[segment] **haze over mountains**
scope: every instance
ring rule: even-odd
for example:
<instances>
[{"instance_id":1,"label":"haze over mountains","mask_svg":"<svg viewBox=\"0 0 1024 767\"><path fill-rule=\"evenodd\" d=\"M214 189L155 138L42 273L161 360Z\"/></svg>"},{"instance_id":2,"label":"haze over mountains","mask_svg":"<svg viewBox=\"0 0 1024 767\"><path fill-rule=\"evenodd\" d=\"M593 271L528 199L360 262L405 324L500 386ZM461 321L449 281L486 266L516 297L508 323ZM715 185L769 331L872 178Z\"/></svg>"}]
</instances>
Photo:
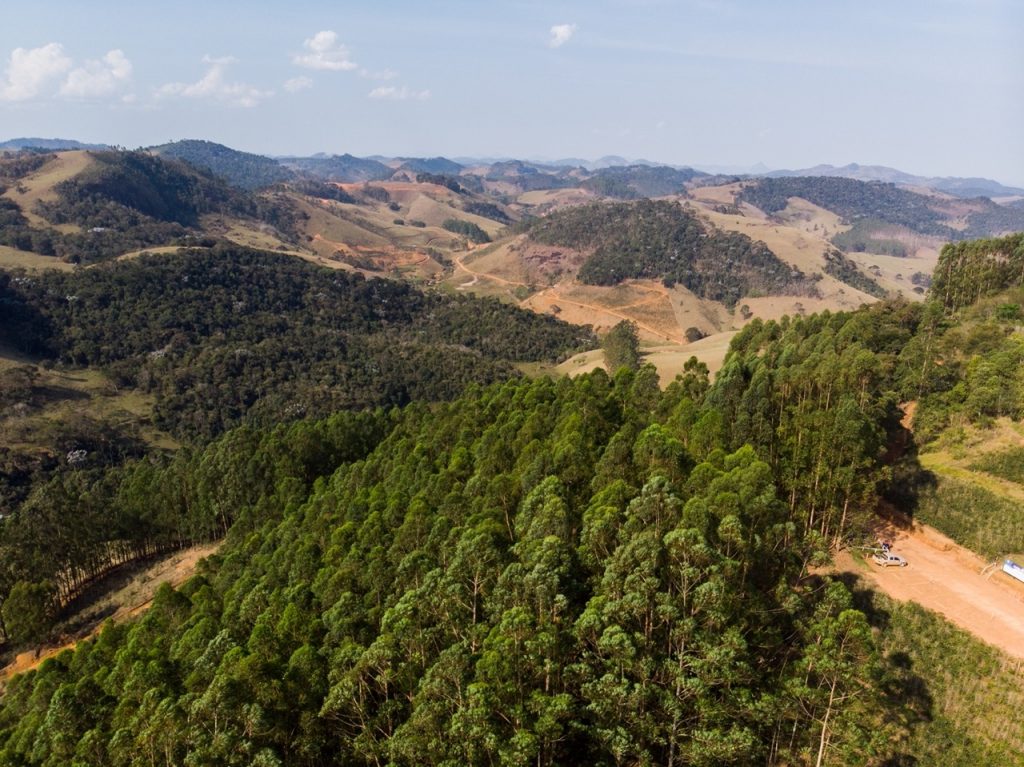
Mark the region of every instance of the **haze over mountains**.
<instances>
[{"instance_id":1,"label":"haze over mountains","mask_svg":"<svg viewBox=\"0 0 1024 767\"><path fill-rule=\"evenodd\" d=\"M596 163L553 165L517 160L459 162L443 157L355 157L350 154L271 158L200 140L186 140L139 150L9 150L0 172L6 226L0 234L8 261L25 265L31 253L49 263L90 263L136 252L221 241L283 252L337 268L440 285L452 290L494 296L529 309L606 330L625 318L636 322L645 341L682 344L736 330L751 320L825 309L847 309L888 295L922 299L940 249L946 241L999 235L1024 229L1024 210L1009 196L963 196L969 191L1013 192L1010 188L983 179L939 180L951 193L928 188L919 177L879 168L821 168L742 177L608 157ZM591 237L611 219L619 223L601 243ZM650 209L637 204L652 197L675 207ZM78 147L78 143L48 140L50 147ZM18 146L39 140L17 139Z\"/></svg>"},{"instance_id":2,"label":"haze over mountains","mask_svg":"<svg viewBox=\"0 0 1024 767\"><path fill-rule=\"evenodd\" d=\"M463 168L522 162L530 166L551 169L581 168L592 172L614 167L631 166L668 167L679 170L690 169L710 175L732 175L740 177L757 177L822 176L848 178L865 181L876 181L933 189L960 197L991 197L1024 195L1024 189L1006 185L992 179L977 177L931 177L912 174L887 166L852 163L842 166L822 164L800 169L772 169L762 164L746 167L713 165L704 162L683 166L642 159L629 159L616 155L608 155L595 159L569 157L553 159L525 158L518 159L511 156L436 158L432 172L457 173ZM177 156L195 155L197 145L205 145L208 151L232 152L331 177L340 181L378 180L387 177L384 170L406 162L407 167L424 171L427 158L389 157L382 154L359 158L349 154L317 153L307 156L266 157L231 149L208 141L183 140L150 148ZM72 139L19 137L0 142L0 150L35 148L53 151L109 148L103 144L86 144Z\"/></svg>"}]
</instances>

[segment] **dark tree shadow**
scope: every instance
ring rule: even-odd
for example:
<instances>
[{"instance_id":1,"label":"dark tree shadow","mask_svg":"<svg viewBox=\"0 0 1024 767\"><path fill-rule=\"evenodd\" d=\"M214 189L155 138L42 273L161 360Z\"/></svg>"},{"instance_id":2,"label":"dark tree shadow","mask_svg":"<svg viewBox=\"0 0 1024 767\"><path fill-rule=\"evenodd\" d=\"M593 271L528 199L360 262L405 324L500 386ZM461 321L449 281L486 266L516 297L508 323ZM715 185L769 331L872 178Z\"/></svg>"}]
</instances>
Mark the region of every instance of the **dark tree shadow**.
<instances>
[{"instance_id":1,"label":"dark tree shadow","mask_svg":"<svg viewBox=\"0 0 1024 767\"><path fill-rule=\"evenodd\" d=\"M884 654L885 674L882 682L873 692L880 697L885 713L886 721L909 734L933 720L935 702L926 681L914 668L914 659L907 653L900 650ZM862 585L859 577L851 573L842 573L836 576L851 592L855 608L864 613L871 627L883 633L889 629L892 615L882 605L877 592ZM918 758L905 750L906 744L898 744L894 754L881 763L885 767L913 767L919 764Z\"/></svg>"}]
</instances>

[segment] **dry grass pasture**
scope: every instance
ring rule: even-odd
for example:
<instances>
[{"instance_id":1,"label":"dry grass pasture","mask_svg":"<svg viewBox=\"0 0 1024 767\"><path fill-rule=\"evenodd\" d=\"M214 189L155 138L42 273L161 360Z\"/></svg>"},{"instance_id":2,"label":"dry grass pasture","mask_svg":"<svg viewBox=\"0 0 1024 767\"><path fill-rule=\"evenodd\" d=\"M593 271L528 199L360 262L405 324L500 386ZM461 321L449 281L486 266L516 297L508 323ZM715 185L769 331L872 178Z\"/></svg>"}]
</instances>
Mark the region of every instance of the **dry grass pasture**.
<instances>
[{"instance_id":1,"label":"dry grass pasture","mask_svg":"<svg viewBox=\"0 0 1024 767\"><path fill-rule=\"evenodd\" d=\"M732 339L737 331L729 331L716 334L689 344L644 344L641 349L643 362L653 364L657 370L662 388L672 382L678 374L682 373L684 364L693 356L708 366L712 377L720 370ZM574 376L593 371L604 366L603 350L597 349L575 355L551 369L538 372L552 372L556 374Z\"/></svg>"},{"instance_id":2,"label":"dry grass pasture","mask_svg":"<svg viewBox=\"0 0 1024 767\"><path fill-rule=\"evenodd\" d=\"M34 272L52 269L63 271L71 271L75 266L54 257L45 256L0 245L0 268L23 269Z\"/></svg>"},{"instance_id":3,"label":"dry grass pasture","mask_svg":"<svg viewBox=\"0 0 1024 767\"><path fill-rule=\"evenodd\" d=\"M81 231L80 227L71 224L54 226L47 222L35 212L35 204L41 201L52 201L57 199L55 186L81 173L94 161L86 150L60 152L54 159L7 190L4 195L18 204L22 212L34 227L51 227L66 233Z\"/></svg>"}]
</instances>

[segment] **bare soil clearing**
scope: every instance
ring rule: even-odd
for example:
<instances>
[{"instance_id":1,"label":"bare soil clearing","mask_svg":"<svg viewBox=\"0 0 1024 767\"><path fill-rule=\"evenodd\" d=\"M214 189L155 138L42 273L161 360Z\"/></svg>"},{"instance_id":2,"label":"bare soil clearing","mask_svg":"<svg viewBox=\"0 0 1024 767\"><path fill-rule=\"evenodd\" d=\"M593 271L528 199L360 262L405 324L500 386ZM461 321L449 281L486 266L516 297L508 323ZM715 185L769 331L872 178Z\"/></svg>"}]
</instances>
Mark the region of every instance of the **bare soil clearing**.
<instances>
[{"instance_id":1,"label":"bare soil clearing","mask_svg":"<svg viewBox=\"0 0 1024 767\"><path fill-rule=\"evenodd\" d=\"M19 654L12 663L0 669L0 683L16 674L31 670L50 658L97 634L106 620L121 622L140 615L149 607L158 588L166 582L177 588L192 576L200 560L216 552L220 542L192 547L166 556L134 573L124 586L100 597L83 610L79 620L87 621L86 627L75 636L53 645L42 648L39 652L27 651Z\"/></svg>"},{"instance_id":2,"label":"bare soil clearing","mask_svg":"<svg viewBox=\"0 0 1024 767\"><path fill-rule=\"evenodd\" d=\"M882 568L866 562L861 551L846 550L836 555L836 567L841 571L853 573L894 599L915 602L942 615L954 624L1015 658L1024 659L1024 585L1000 571L1001 562L991 564L928 526L915 523L905 528L888 527L879 532L894 543L892 551L908 560L908 567Z\"/></svg>"}]
</instances>

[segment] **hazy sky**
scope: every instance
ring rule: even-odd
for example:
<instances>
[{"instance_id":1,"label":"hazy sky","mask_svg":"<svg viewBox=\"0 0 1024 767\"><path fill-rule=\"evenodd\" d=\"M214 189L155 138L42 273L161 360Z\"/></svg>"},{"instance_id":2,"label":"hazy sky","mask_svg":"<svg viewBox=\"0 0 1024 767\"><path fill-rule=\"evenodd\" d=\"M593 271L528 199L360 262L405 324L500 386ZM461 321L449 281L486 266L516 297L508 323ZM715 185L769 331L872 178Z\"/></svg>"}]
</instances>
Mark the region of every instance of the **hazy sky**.
<instances>
[{"instance_id":1,"label":"hazy sky","mask_svg":"<svg viewBox=\"0 0 1024 767\"><path fill-rule=\"evenodd\" d=\"M883 164L926 175L981 175L1024 186L1024 0L790 0L582 0L578 2L412 1L215 0L162 2L4 0L0 15L0 139L28 135L138 146L201 137L264 154L346 153L358 154L596 158L607 153L677 163L803 167L819 163Z\"/></svg>"}]
</instances>

